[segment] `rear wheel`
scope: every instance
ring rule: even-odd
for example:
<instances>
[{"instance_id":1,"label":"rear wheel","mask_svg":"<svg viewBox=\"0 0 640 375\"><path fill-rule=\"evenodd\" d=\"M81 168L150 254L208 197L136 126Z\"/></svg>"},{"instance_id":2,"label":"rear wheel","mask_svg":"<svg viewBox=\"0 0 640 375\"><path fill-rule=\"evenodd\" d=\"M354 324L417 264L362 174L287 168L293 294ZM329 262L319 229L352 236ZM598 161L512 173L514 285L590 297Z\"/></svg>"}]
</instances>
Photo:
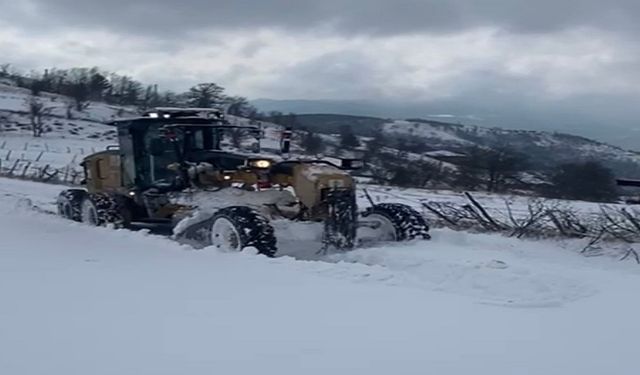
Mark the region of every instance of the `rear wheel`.
<instances>
[{"instance_id":1,"label":"rear wheel","mask_svg":"<svg viewBox=\"0 0 640 375\"><path fill-rule=\"evenodd\" d=\"M382 203L369 208L365 211L362 215L370 225L362 229L366 233L366 237L374 238L379 241L404 241L418 238L425 239L430 239L429 231L429 227L422 215L410 206L396 203Z\"/></svg>"},{"instance_id":2,"label":"rear wheel","mask_svg":"<svg viewBox=\"0 0 640 375\"><path fill-rule=\"evenodd\" d=\"M76 189L69 189L61 192L57 199L57 207L58 215L64 218L75 221L81 221L81 217L82 203L87 194L86 190Z\"/></svg>"},{"instance_id":3,"label":"rear wheel","mask_svg":"<svg viewBox=\"0 0 640 375\"><path fill-rule=\"evenodd\" d=\"M80 211L80 221L86 224L94 226L101 226L112 225L117 228L125 228L131 223L131 212L127 204L126 198L118 194L98 193L92 193L85 196L82 201Z\"/></svg>"}]
</instances>

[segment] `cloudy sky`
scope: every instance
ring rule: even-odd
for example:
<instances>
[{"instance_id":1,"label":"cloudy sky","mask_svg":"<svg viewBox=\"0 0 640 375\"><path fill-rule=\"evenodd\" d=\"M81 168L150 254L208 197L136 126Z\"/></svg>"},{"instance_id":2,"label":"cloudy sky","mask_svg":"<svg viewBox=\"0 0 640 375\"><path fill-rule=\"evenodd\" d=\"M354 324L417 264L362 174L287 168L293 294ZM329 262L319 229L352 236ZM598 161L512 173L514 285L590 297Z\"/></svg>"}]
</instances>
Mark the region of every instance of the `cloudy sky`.
<instances>
[{"instance_id":1,"label":"cloudy sky","mask_svg":"<svg viewBox=\"0 0 640 375\"><path fill-rule=\"evenodd\" d=\"M553 128L592 127L624 124L623 129L632 129L639 113L635 102L640 90L640 0L427 0L239 0L229 1L207 0L0 0L0 60L25 68L95 66L130 74L145 82L157 82L167 89L182 90L199 81L216 81L233 93L254 98L360 100L400 104L416 109L429 102L429 113L454 111L516 128L519 117L525 124L554 121Z\"/></svg>"}]
</instances>

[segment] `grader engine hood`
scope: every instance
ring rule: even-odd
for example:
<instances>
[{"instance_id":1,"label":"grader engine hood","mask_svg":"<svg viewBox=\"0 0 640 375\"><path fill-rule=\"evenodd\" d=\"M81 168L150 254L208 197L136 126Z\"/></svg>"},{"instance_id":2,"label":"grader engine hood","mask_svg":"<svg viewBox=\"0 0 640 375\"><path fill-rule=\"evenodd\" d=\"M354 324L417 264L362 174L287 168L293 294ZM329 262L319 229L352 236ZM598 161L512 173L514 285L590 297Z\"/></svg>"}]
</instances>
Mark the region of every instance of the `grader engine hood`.
<instances>
[{"instance_id":1,"label":"grader engine hood","mask_svg":"<svg viewBox=\"0 0 640 375\"><path fill-rule=\"evenodd\" d=\"M326 164L303 163L296 165L293 169L293 186L301 202L307 207L311 209L316 207L322 202L322 192L326 189L342 189L351 190L355 189L355 184L352 176L348 173L334 166Z\"/></svg>"}]
</instances>

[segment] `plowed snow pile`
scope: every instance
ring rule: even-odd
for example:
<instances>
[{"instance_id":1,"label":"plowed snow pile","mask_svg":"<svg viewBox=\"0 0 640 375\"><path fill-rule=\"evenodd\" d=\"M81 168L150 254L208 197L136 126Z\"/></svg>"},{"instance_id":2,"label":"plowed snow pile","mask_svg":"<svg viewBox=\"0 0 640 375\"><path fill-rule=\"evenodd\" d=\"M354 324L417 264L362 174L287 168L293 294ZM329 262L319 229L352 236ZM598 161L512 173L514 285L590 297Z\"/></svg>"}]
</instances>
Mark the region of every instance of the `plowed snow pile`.
<instances>
[{"instance_id":1,"label":"plowed snow pile","mask_svg":"<svg viewBox=\"0 0 640 375\"><path fill-rule=\"evenodd\" d=\"M310 258L308 249L300 249L299 260L289 256L271 259L246 253L226 254L207 249L193 250L156 235L73 224L30 208L19 198L28 196L38 207L49 210L59 187L0 179L0 373L16 375L235 374L567 374L637 374L636 360L640 329L635 319L640 315L640 266L606 257L583 258L568 243L519 241L496 236L434 231L434 241L360 249L351 253Z\"/></svg>"}]
</instances>

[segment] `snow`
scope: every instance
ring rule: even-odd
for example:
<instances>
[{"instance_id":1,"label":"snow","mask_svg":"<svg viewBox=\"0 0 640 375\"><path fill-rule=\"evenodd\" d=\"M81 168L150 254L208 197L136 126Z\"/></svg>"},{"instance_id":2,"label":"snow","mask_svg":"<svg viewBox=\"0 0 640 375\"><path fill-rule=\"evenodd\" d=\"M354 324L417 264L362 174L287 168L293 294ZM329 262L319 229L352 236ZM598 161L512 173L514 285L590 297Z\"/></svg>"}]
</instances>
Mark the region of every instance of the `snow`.
<instances>
[{"instance_id":1,"label":"snow","mask_svg":"<svg viewBox=\"0 0 640 375\"><path fill-rule=\"evenodd\" d=\"M304 177L310 181L316 181L320 177L328 175L338 175L346 177L350 175L345 171L341 170L334 166L325 164L309 164L307 168L303 169L301 173Z\"/></svg>"},{"instance_id":2,"label":"snow","mask_svg":"<svg viewBox=\"0 0 640 375\"><path fill-rule=\"evenodd\" d=\"M640 312L640 268L632 262L619 262L608 257L587 258L578 255L573 242L523 241L491 235L480 235L435 230L434 240L383 246L309 260L288 256L272 259L246 253L220 253L210 249L196 250L147 233L87 227L27 208L21 198L29 198L42 209L51 209L59 186L0 179L0 369L7 374L123 374L302 374L545 374L636 374L637 343L640 327L634 323Z\"/></svg>"},{"instance_id":3,"label":"snow","mask_svg":"<svg viewBox=\"0 0 640 375\"><path fill-rule=\"evenodd\" d=\"M400 134L409 135L413 137L420 137L434 141L436 140L450 143L466 145L471 144L470 142L459 137L446 129L444 129L433 124L412 122L403 120L395 120L392 122L384 124L384 129L386 132Z\"/></svg>"},{"instance_id":4,"label":"snow","mask_svg":"<svg viewBox=\"0 0 640 375\"><path fill-rule=\"evenodd\" d=\"M262 212L266 217L270 211L267 207L273 205L284 207L294 204L296 201L294 196L290 190L275 190L249 191L233 187L214 192L208 192L202 191L190 193L176 193L170 198L172 203L185 205L193 207L197 207L197 210L188 217L180 221L175 227L173 232L177 234L182 232L191 225L201 222L209 218L218 210L222 208L237 205L244 205L249 206Z\"/></svg>"},{"instance_id":5,"label":"snow","mask_svg":"<svg viewBox=\"0 0 640 375\"><path fill-rule=\"evenodd\" d=\"M438 157L464 157L467 155L446 150L435 150L437 151L432 151L424 153L425 156Z\"/></svg>"}]
</instances>

